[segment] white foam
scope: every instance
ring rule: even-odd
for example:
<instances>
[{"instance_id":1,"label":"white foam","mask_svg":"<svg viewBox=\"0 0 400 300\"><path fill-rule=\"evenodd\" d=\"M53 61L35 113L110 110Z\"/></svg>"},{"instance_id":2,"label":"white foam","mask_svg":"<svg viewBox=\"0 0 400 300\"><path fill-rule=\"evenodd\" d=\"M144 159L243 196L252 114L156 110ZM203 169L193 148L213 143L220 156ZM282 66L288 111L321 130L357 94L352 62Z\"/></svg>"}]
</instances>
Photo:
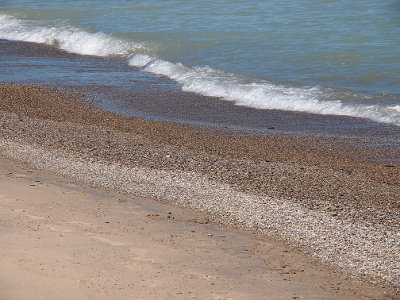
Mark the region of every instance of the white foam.
<instances>
[{"instance_id":1,"label":"white foam","mask_svg":"<svg viewBox=\"0 0 400 300\"><path fill-rule=\"evenodd\" d=\"M392 109L392 110L400 113L400 105L394 105L396 106L392 106L388 107L388 109Z\"/></svg>"},{"instance_id":2,"label":"white foam","mask_svg":"<svg viewBox=\"0 0 400 300\"><path fill-rule=\"evenodd\" d=\"M166 76L176 81L181 84L184 91L188 91L208 96L220 97L225 100L232 101L237 105L239 105L261 109L274 109L305 112L317 114L332 115L339 115L366 118L379 122L390 123L400 126L400 105L388 106L353 104L344 104L341 100L331 101L324 101L320 100L322 92L318 87L306 88L291 87L276 85L266 81L249 82L247 78L206 67L188 67L179 63L175 64L170 62L155 58L147 57L145 63L142 64L143 70L154 74Z\"/></svg>"},{"instance_id":3,"label":"white foam","mask_svg":"<svg viewBox=\"0 0 400 300\"><path fill-rule=\"evenodd\" d=\"M103 33L90 33L67 25L47 24L40 24L36 22L20 20L4 15L0 15L0 38L5 39L56 45L61 49L77 54L103 56L114 55L126 55L129 65L141 68L147 72L168 77L181 84L183 90L209 96L219 97L239 105L261 109L274 109L322 114L339 115L366 118L379 122L390 123L400 126L400 105L389 106L354 104L345 104L339 100L335 101L320 100L322 92L318 87L308 88L276 85L266 81L251 79L235 74L225 72L208 67L189 67L179 63L174 63L144 54L140 53L146 50L142 44L120 40ZM133 55L129 53L137 53Z\"/></svg>"},{"instance_id":4,"label":"white foam","mask_svg":"<svg viewBox=\"0 0 400 300\"><path fill-rule=\"evenodd\" d=\"M0 38L4 39L40 43L57 46L61 49L70 52L85 55L105 56L126 54L133 50L142 48L143 45L119 40L109 35L102 33L90 33L67 25L63 26L53 24L52 26L41 24L37 22L20 20L4 15L0 15Z\"/></svg>"},{"instance_id":5,"label":"white foam","mask_svg":"<svg viewBox=\"0 0 400 300\"><path fill-rule=\"evenodd\" d=\"M141 54L135 54L129 61L129 65L137 67L143 67L150 63L154 58L150 57L149 55Z\"/></svg>"}]
</instances>

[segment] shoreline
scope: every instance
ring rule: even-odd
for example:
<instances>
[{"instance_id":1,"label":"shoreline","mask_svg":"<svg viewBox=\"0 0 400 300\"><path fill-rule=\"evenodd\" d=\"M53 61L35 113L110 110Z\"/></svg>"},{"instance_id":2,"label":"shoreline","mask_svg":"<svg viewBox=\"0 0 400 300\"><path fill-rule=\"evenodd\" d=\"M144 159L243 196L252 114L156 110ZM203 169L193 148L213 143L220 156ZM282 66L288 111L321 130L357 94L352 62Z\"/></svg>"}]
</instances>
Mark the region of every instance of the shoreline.
<instances>
[{"instance_id":1,"label":"shoreline","mask_svg":"<svg viewBox=\"0 0 400 300\"><path fill-rule=\"evenodd\" d=\"M1 154L28 163L35 168L48 170L90 185L148 197L212 215L215 221L230 227L237 227L277 237L322 261L345 270L354 276L366 276L380 282L387 282L391 288L398 289L398 246L400 177L399 166L393 163L398 159L397 148L386 147L377 142L366 145L366 140L361 138L345 139L334 137L318 137L271 133L266 134L246 133L215 128L134 119L99 110L82 102L83 95L62 92L50 87L7 84L1 84ZM391 163L379 161L388 157L393 158Z\"/></svg>"},{"instance_id":2,"label":"shoreline","mask_svg":"<svg viewBox=\"0 0 400 300\"><path fill-rule=\"evenodd\" d=\"M0 55L7 63L0 77L0 82L62 86L66 90L89 95L95 105L101 109L137 118L197 125L207 125L230 128L234 130L255 130L269 133L290 134L338 137L367 137L378 138L387 144L394 136L398 143L400 139L397 126L390 123L378 123L371 120L346 116L317 114L294 111L259 109L238 105L230 101L189 92L184 92L178 83L166 77L158 76L128 65L124 59L113 57L101 57L73 54L48 45L33 43L4 40L0 40ZM87 76L83 69L92 71L94 76ZM34 67L38 64L43 71L38 73Z\"/></svg>"}]
</instances>

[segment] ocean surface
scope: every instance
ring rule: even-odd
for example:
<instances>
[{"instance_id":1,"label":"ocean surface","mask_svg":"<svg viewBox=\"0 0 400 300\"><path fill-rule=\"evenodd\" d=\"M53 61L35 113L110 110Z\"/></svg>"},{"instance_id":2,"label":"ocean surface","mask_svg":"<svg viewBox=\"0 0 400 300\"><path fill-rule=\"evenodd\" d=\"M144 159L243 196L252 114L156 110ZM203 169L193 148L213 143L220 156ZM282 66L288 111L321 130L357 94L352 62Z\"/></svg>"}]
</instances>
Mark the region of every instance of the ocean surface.
<instances>
[{"instance_id":1,"label":"ocean surface","mask_svg":"<svg viewBox=\"0 0 400 300\"><path fill-rule=\"evenodd\" d=\"M179 112L188 111L185 116L199 114L198 106L203 105L202 116L208 116L196 121L208 123L224 123L217 120L230 119L235 120L234 111L241 108L255 114L271 110L283 112L306 113L321 121L321 116L340 116L355 117L385 126L400 126L400 2L393 0L304 0L300 1L226 0L201 1L167 0L135 1L117 0L61 0L45 1L14 0L0 2L0 82L63 84L70 86L98 86L113 88L114 93L104 93L100 98L104 106L117 112L151 117L161 113L162 107L170 112L163 116L168 119L186 119ZM172 93L180 91L220 98L197 105L195 97L187 103L181 100L164 103L151 103L151 92L141 110L122 94L133 88L137 91L146 90L150 86L153 91ZM34 44L21 43L14 47L16 41L47 45L71 54L64 53L41 55L41 51L47 52ZM351 121L345 126L354 126ZM319 121L322 128L325 122Z\"/></svg>"}]
</instances>

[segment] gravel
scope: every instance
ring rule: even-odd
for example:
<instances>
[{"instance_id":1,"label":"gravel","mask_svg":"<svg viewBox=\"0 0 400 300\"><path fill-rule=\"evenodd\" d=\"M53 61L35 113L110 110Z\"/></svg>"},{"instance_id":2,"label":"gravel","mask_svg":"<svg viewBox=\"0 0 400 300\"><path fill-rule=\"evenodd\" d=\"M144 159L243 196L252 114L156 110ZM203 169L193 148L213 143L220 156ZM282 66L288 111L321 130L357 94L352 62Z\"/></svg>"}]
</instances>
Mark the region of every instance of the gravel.
<instances>
[{"instance_id":1,"label":"gravel","mask_svg":"<svg viewBox=\"0 0 400 300\"><path fill-rule=\"evenodd\" d=\"M376 164L381 156L396 158L397 152L390 147L383 149L378 142L373 150L374 140L369 140L370 147L356 147L356 140L288 136L266 136L255 133L241 133L139 120L134 120L95 110L73 98L77 95L65 94L50 88L13 85L5 85L0 97L2 105L0 115L0 154L28 163L32 167L51 171L89 185L157 199L161 201L201 211L211 215L215 221L227 226L238 227L278 237L323 261L356 276L400 289L399 168L396 164ZM68 115L68 109L76 113Z\"/></svg>"}]
</instances>

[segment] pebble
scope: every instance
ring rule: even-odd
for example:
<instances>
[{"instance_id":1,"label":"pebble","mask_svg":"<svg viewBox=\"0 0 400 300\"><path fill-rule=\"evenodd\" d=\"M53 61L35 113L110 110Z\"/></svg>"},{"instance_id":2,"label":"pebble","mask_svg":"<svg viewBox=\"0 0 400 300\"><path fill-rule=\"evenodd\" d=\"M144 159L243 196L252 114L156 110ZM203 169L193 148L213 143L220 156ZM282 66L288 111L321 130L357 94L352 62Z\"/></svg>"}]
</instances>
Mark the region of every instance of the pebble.
<instances>
[{"instance_id":1,"label":"pebble","mask_svg":"<svg viewBox=\"0 0 400 300\"><path fill-rule=\"evenodd\" d=\"M64 103L61 95L54 91L45 97L61 99L59 106L66 105L65 109L57 107L55 99L45 102L46 109L27 111L27 104L15 102L12 112L7 112L7 103L0 104L0 154L28 163L34 168L45 169L93 186L108 188L156 199L203 212L219 223L277 237L293 245L300 247L311 255L356 276L372 278L400 289L400 262L399 258L400 238L399 197L399 167L382 167L344 161L342 165L334 158L328 158L308 152L298 159L293 149L272 154L267 150L269 144L263 144L263 137L257 137L256 142L246 135L226 138L211 131L207 133L181 130L182 136L176 136L172 129L178 129L170 124L163 127L156 123L140 123L143 129L133 132L122 126L124 119L90 113L90 109L73 101ZM7 89L25 95L25 100L36 94L43 96L44 88L33 89L25 86L14 85L12 90L7 84L0 92L0 97ZM236 152L230 140L246 148L246 155L242 155L239 148ZM274 142L289 143L283 139L268 140L274 149ZM74 110L74 115L64 115L70 105ZM208 150L201 150L205 142ZM159 134L160 128L164 128L163 134ZM284 156L291 152L294 157Z\"/></svg>"}]
</instances>

